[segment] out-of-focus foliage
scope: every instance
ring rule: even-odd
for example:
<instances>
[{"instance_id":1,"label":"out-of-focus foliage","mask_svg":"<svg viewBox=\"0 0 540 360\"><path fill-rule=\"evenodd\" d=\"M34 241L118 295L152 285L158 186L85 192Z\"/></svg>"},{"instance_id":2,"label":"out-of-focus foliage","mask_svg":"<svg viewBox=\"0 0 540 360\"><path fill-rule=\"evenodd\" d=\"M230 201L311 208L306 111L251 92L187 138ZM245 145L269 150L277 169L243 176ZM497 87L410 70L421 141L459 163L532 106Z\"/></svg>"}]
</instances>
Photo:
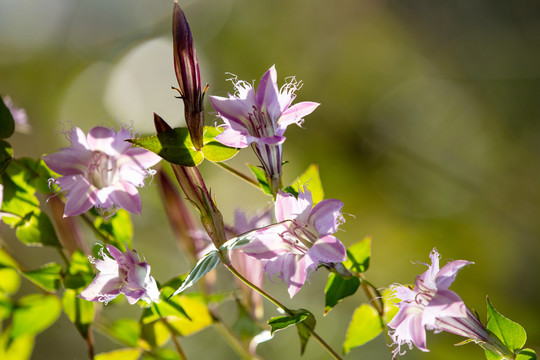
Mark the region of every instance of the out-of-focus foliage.
<instances>
[{"instance_id":1,"label":"out-of-focus foliage","mask_svg":"<svg viewBox=\"0 0 540 360\"><path fill-rule=\"evenodd\" d=\"M530 348L539 348L540 326L537 305L540 288L537 266L540 260L540 130L538 96L540 88L540 6L537 2L477 1L428 2L392 1L310 1L188 0L181 2L192 28L201 65L202 81L210 83L209 94L225 96L231 88L226 71L245 79L257 79L273 63L283 76L294 75L305 84L298 92L298 100L311 100L323 104L307 118L303 129L289 128L285 148L284 183L290 183L313 162L317 161L327 197L343 200L348 216L339 237L348 246L368 235L372 236L371 280L379 286L412 282L422 265L410 266L411 259L418 259L435 246L448 258L473 260L476 265L467 269L467 280L456 283L455 290L485 319L484 300L488 294L500 311L527 328ZM157 111L175 126L183 126L182 105L170 88L175 82L170 31L172 2L135 0L104 1L56 0L43 1L0 1L0 92L27 110L33 134L14 134L8 139L17 157L37 157L67 144L61 133L73 123L86 130L98 124L133 123L134 129L145 135L153 132L152 113ZM168 278L191 269L176 249L159 202L148 199L134 225L138 240L137 250L148 258L162 258L152 269L155 278ZM236 187L234 179L215 168L202 164L221 211L229 221L235 208L253 204L248 199L268 200L255 190ZM59 333L35 345L40 359L57 359L60 345L68 358L85 357L84 344L75 332L52 325ZM439 359L476 358L482 355L475 346L449 347L460 339L449 334L427 337L431 354L409 351L405 359L423 359L433 355ZM356 294L343 300L317 327L336 349L343 343L346 333L333 330L347 323L360 302ZM302 290L294 300L318 315L324 313L324 274L313 274L311 286ZM271 345L261 344L258 350L269 359L296 352L297 340L277 333ZM350 350L349 357L378 358L389 355L381 337L361 348ZM225 358L230 354L226 344L217 338L207 357ZM8 227L2 225L2 235L16 252L22 248ZM46 223L36 211L26 219L30 230ZM23 262L39 266L51 260L33 252ZM206 347L207 340L195 334L187 350ZM247 162L255 164L256 160L240 153L231 163L240 168ZM31 213L35 201L30 195L18 209ZM33 337L22 335L16 341L33 344ZM336 311L345 308L348 317L340 318ZM14 289L19 284L2 276ZM305 356L314 359L308 345ZM0 269L15 274L9 266ZM207 124L215 122L209 113Z\"/></svg>"}]
</instances>

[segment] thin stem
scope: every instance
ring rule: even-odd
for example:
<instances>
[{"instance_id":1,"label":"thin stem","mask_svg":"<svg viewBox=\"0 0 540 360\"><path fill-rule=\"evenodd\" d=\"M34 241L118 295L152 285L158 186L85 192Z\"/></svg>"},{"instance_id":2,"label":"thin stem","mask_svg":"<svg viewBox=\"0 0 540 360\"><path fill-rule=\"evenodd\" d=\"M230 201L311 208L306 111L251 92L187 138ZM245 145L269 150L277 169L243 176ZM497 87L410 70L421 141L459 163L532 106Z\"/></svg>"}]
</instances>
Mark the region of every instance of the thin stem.
<instances>
[{"instance_id":1,"label":"thin stem","mask_svg":"<svg viewBox=\"0 0 540 360\"><path fill-rule=\"evenodd\" d=\"M284 305L276 299L266 292L252 283L248 280L233 267L229 262L223 261L223 263L227 268L230 271L240 280L248 286L259 293L272 303L283 310L288 316L294 316L294 312L289 309ZM327 344L312 328L303 322L297 323L298 326L302 326L312 336L317 340L322 347L330 353L334 359L341 360L340 355Z\"/></svg>"},{"instance_id":2,"label":"thin stem","mask_svg":"<svg viewBox=\"0 0 540 360\"><path fill-rule=\"evenodd\" d=\"M212 163L228 171L232 174L252 185L260 189L260 186L257 180L243 173L236 169L235 169L228 165L223 162L214 162Z\"/></svg>"},{"instance_id":3,"label":"thin stem","mask_svg":"<svg viewBox=\"0 0 540 360\"><path fill-rule=\"evenodd\" d=\"M241 358L246 360L257 359L257 357L252 356L244 347L238 340L227 326L225 326L221 319L215 313L211 311L212 316L213 316L215 321L213 325L216 330L225 338L228 343L233 349Z\"/></svg>"},{"instance_id":4,"label":"thin stem","mask_svg":"<svg viewBox=\"0 0 540 360\"><path fill-rule=\"evenodd\" d=\"M155 310L159 316L162 323L166 326L169 331L171 335L171 338L181 359L183 360L187 360L187 358L181 346L176 337L175 331L174 330L168 322L161 314L156 304L154 303L153 302L153 306Z\"/></svg>"},{"instance_id":5,"label":"thin stem","mask_svg":"<svg viewBox=\"0 0 540 360\"><path fill-rule=\"evenodd\" d=\"M87 213L85 213L81 215L81 216L85 223L93 230L95 234L101 238L108 245L111 241L111 239L96 228L93 221L89 216Z\"/></svg>"}]
</instances>

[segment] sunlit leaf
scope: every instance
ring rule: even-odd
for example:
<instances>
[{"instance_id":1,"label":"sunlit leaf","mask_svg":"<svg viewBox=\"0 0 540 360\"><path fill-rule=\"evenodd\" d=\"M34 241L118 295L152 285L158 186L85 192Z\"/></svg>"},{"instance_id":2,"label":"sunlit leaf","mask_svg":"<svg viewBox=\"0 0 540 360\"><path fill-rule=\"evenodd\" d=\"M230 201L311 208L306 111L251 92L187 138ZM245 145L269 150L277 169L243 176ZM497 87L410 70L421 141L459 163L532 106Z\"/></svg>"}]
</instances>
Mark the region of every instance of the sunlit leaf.
<instances>
[{"instance_id":1,"label":"sunlit leaf","mask_svg":"<svg viewBox=\"0 0 540 360\"><path fill-rule=\"evenodd\" d=\"M12 333L13 338L28 334L33 335L37 334L47 328L55 322L59 316L61 311L61 306L60 301L55 295L48 295L32 294L24 297L19 300L16 307L13 312Z\"/></svg>"},{"instance_id":2,"label":"sunlit leaf","mask_svg":"<svg viewBox=\"0 0 540 360\"><path fill-rule=\"evenodd\" d=\"M207 254L200 259L190 273L186 278L182 284L171 296L173 296L181 292L195 284L202 277L212 270L220 263L219 252L216 250L212 250Z\"/></svg>"},{"instance_id":3,"label":"sunlit leaf","mask_svg":"<svg viewBox=\"0 0 540 360\"><path fill-rule=\"evenodd\" d=\"M2 212L12 214L12 218L4 215L2 221L12 227L19 223L21 219L31 212L39 211L39 201L34 194L35 190L31 183L30 175L14 161L11 161L4 174L2 174L3 194L3 201L1 205Z\"/></svg>"},{"instance_id":4,"label":"sunlit leaf","mask_svg":"<svg viewBox=\"0 0 540 360\"><path fill-rule=\"evenodd\" d=\"M47 246L62 247L56 235L55 230L51 221L46 213L37 210L26 215L17 225L16 235L18 239L27 245L38 246Z\"/></svg>"},{"instance_id":5,"label":"sunlit leaf","mask_svg":"<svg viewBox=\"0 0 540 360\"><path fill-rule=\"evenodd\" d=\"M527 337L526 333L523 327L517 323L510 320L502 315L494 308L489 299L487 299L487 322L486 327L502 341L511 351L515 352L523 347L525 344Z\"/></svg>"},{"instance_id":6,"label":"sunlit leaf","mask_svg":"<svg viewBox=\"0 0 540 360\"><path fill-rule=\"evenodd\" d=\"M126 244L130 249L133 235L133 228L129 213L129 212L123 209L118 209L114 215L106 218L99 216L94 220L94 226L107 236L111 244L124 252L127 251Z\"/></svg>"},{"instance_id":7,"label":"sunlit leaf","mask_svg":"<svg viewBox=\"0 0 540 360\"><path fill-rule=\"evenodd\" d=\"M64 286L69 289L79 289L87 286L91 282L94 277L94 272L92 267L87 257L83 254L81 250L78 250L73 253L67 270L65 276L64 282Z\"/></svg>"},{"instance_id":8,"label":"sunlit leaf","mask_svg":"<svg viewBox=\"0 0 540 360\"><path fill-rule=\"evenodd\" d=\"M325 290L325 308L324 313L325 315L345 297L353 295L357 290L360 285L360 280L356 277L346 278L338 274L334 273L330 273L328 279Z\"/></svg>"},{"instance_id":9,"label":"sunlit leaf","mask_svg":"<svg viewBox=\"0 0 540 360\"><path fill-rule=\"evenodd\" d=\"M0 359L4 359L9 360L13 359L16 360L29 360L31 357L34 344L35 337L32 335L23 335L15 337L11 334L10 328L6 328L4 332L0 332Z\"/></svg>"},{"instance_id":10,"label":"sunlit leaf","mask_svg":"<svg viewBox=\"0 0 540 360\"><path fill-rule=\"evenodd\" d=\"M11 314L13 307L13 303L11 299L5 294L0 291L0 321L9 317ZM0 271L0 273L0 279L2 279L1 277L2 275Z\"/></svg>"},{"instance_id":11,"label":"sunlit leaf","mask_svg":"<svg viewBox=\"0 0 540 360\"><path fill-rule=\"evenodd\" d=\"M271 328L271 334L273 335L274 332L282 330L287 328L300 322L305 320L308 316L308 312L302 312L298 311L292 316L286 315L278 316L271 318L268 322Z\"/></svg>"},{"instance_id":12,"label":"sunlit leaf","mask_svg":"<svg viewBox=\"0 0 540 360\"><path fill-rule=\"evenodd\" d=\"M178 353L174 350L166 348L160 348L154 350L150 353L143 353L142 360L182 360L182 359Z\"/></svg>"},{"instance_id":13,"label":"sunlit leaf","mask_svg":"<svg viewBox=\"0 0 540 360\"><path fill-rule=\"evenodd\" d=\"M369 236L359 242L355 243L347 249L347 259L344 263L345 267L349 269L354 272L359 273L365 272L369 267L371 252L371 237Z\"/></svg>"},{"instance_id":14,"label":"sunlit leaf","mask_svg":"<svg viewBox=\"0 0 540 360\"><path fill-rule=\"evenodd\" d=\"M137 146L144 148L157 154L165 160L177 165L188 166L197 166L203 161L204 157L202 152L195 150L190 138L188 128L176 128L174 129L168 130L152 136L144 138L131 139L127 140Z\"/></svg>"},{"instance_id":15,"label":"sunlit leaf","mask_svg":"<svg viewBox=\"0 0 540 360\"><path fill-rule=\"evenodd\" d=\"M10 111L5 104L2 98L0 96L0 138L4 138L4 139L9 137L14 133L15 129L15 123L12 115Z\"/></svg>"},{"instance_id":16,"label":"sunlit leaf","mask_svg":"<svg viewBox=\"0 0 540 360\"><path fill-rule=\"evenodd\" d=\"M206 126L204 129L203 142L204 146L201 150L203 154L205 159L214 162L219 162L228 160L235 156L238 153L239 149L232 148L224 145L219 142L214 140L217 135L221 133L221 132L218 128Z\"/></svg>"},{"instance_id":17,"label":"sunlit leaf","mask_svg":"<svg viewBox=\"0 0 540 360\"><path fill-rule=\"evenodd\" d=\"M141 354L141 350L128 348L129 349L123 349L97 354L94 359L97 360L137 360Z\"/></svg>"},{"instance_id":18,"label":"sunlit leaf","mask_svg":"<svg viewBox=\"0 0 540 360\"><path fill-rule=\"evenodd\" d=\"M49 263L36 270L22 272L23 276L31 281L35 284L49 292L54 292L58 290L60 286L62 268L59 264L55 263Z\"/></svg>"},{"instance_id":19,"label":"sunlit leaf","mask_svg":"<svg viewBox=\"0 0 540 360\"><path fill-rule=\"evenodd\" d=\"M267 181L265 173L261 168L248 164L248 166L257 180L259 184L260 187L265 194L272 195L272 191Z\"/></svg>"},{"instance_id":20,"label":"sunlit leaf","mask_svg":"<svg viewBox=\"0 0 540 360\"><path fill-rule=\"evenodd\" d=\"M517 360L536 360L537 358L537 356L534 350L530 349L523 349L517 354L516 359Z\"/></svg>"},{"instance_id":21,"label":"sunlit leaf","mask_svg":"<svg viewBox=\"0 0 540 360\"><path fill-rule=\"evenodd\" d=\"M63 295L62 301L63 307L65 313L75 326L83 338L88 338L89 332L89 328L93 321L95 303L77 297L78 293L76 290L70 289L66 289Z\"/></svg>"},{"instance_id":22,"label":"sunlit leaf","mask_svg":"<svg viewBox=\"0 0 540 360\"><path fill-rule=\"evenodd\" d=\"M134 347L138 346L138 340L141 334L141 326L136 320L130 319L124 318L126 319L119 319L109 326L108 330L109 330L111 336L112 336L124 344L128 346Z\"/></svg>"},{"instance_id":23,"label":"sunlit leaf","mask_svg":"<svg viewBox=\"0 0 540 360\"><path fill-rule=\"evenodd\" d=\"M363 304L355 310L348 328L345 341L343 345L343 352L348 353L351 349L364 344L375 338L384 330L384 326L376 309L368 304Z\"/></svg>"},{"instance_id":24,"label":"sunlit leaf","mask_svg":"<svg viewBox=\"0 0 540 360\"><path fill-rule=\"evenodd\" d=\"M167 320L171 327L181 336L187 336L195 333L211 325L213 321L212 317L205 302L200 297L185 295L181 295L177 299L182 308L186 311L189 318L185 317L167 317Z\"/></svg>"},{"instance_id":25,"label":"sunlit leaf","mask_svg":"<svg viewBox=\"0 0 540 360\"><path fill-rule=\"evenodd\" d=\"M298 193L304 185L311 193L314 205L323 200L324 198L324 192L322 184L319 173L319 167L315 164L311 164L307 169L307 170L291 183L291 187Z\"/></svg>"},{"instance_id":26,"label":"sunlit leaf","mask_svg":"<svg viewBox=\"0 0 540 360\"><path fill-rule=\"evenodd\" d=\"M0 267L0 292L9 295L14 294L18 291L20 284L20 277L18 273L15 269L4 267L5 268Z\"/></svg>"},{"instance_id":27,"label":"sunlit leaf","mask_svg":"<svg viewBox=\"0 0 540 360\"><path fill-rule=\"evenodd\" d=\"M170 331L164 323L160 321L156 321L146 324L141 324L141 335L138 343L139 347L149 350L154 349L163 345L167 342L171 335Z\"/></svg>"}]
</instances>

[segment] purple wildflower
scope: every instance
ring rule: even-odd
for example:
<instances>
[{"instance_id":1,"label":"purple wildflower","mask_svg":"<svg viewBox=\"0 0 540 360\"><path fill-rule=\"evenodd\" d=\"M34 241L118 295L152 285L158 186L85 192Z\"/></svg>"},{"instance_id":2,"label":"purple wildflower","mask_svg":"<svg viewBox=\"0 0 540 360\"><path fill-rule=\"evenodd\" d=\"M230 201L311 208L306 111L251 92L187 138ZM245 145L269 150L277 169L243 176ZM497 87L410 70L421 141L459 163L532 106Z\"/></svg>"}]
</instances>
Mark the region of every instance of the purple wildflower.
<instances>
[{"instance_id":1,"label":"purple wildflower","mask_svg":"<svg viewBox=\"0 0 540 360\"><path fill-rule=\"evenodd\" d=\"M414 289L405 286L395 285L391 288L394 292L394 296L401 301L396 304L400 309L388 326L395 330L390 332L390 336L397 346L394 352L394 357L404 353L400 346L407 343L411 349L413 344L422 351L429 351L426 347L426 329L436 332L447 331L470 339L478 343L488 342L488 331L466 306L458 294L448 289L454 280L457 274L463 267L473 263L465 260L451 261L439 270L439 254L435 248L430 255L432 265L428 266L428 270L421 275L417 276Z\"/></svg>"},{"instance_id":2,"label":"purple wildflower","mask_svg":"<svg viewBox=\"0 0 540 360\"><path fill-rule=\"evenodd\" d=\"M215 138L225 145L240 148L244 148L251 144L264 169L269 183L276 194L281 187L282 143L285 141L284 132L290 124L302 125L303 117L314 111L319 104L312 102L301 102L292 106L290 105L296 96L294 92L302 85L293 79L279 89L277 85L275 66L272 66L262 77L256 92L250 83L243 81L234 81L236 94L226 97L211 96L210 101L224 122L224 131Z\"/></svg>"},{"instance_id":3,"label":"purple wildflower","mask_svg":"<svg viewBox=\"0 0 540 360\"><path fill-rule=\"evenodd\" d=\"M154 279L150 274L150 265L145 262L141 262L135 250L129 250L124 253L111 245L107 245L107 249L113 258L103 254L103 260L97 259L94 263L96 268L99 272L90 285L81 292L78 296L83 299L90 301L108 302L114 299L120 294L124 294L130 304L136 303L139 299L144 300L148 303L155 302L159 302L159 291L156 283Z\"/></svg>"},{"instance_id":4,"label":"purple wildflower","mask_svg":"<svg viewBox=\"0 0 540 360\"><path fill-rule=\"evenodd\" d=\"M279 192L275 204L275 216L279 223L257 230L254 240L241 248L245 253L260 260L266 260L265 270L271 278L276 275L285 281L291 298L298 292L306 280L310 272L314 270L321 264L330 264L346 260L346 250L342 243L332 235L343 221L341 210L343 203L335 199L323 200L313 207L311 192L304 188L304 192L300 191L297 198L290 194Z\"/></svg>"},{"instance_id":5,"label":"purple wildflower","mask_svg":"<svg viewBox=\"0 0 540 360\"><path fill-rule=\"evenodd\" d=\"M61 188L66 194L66 203L64 216L75 216L85 212L94 206L101 211L108 211L117 207L123 208L138 215L141 211L141 200L136 187L143 187L145 178L155 172L148 168L159 162L161 158L153 153L141 148L132 148L130 143L123 141L132 137L130 131L123 128L117 132L113 129L102 127L94 127L86 136L80 128L74 127L68 135L72 145L62 149L58 152L42 157L46 164L53 170L63 176L50 180Z\"/></svg>"}]
</instances>

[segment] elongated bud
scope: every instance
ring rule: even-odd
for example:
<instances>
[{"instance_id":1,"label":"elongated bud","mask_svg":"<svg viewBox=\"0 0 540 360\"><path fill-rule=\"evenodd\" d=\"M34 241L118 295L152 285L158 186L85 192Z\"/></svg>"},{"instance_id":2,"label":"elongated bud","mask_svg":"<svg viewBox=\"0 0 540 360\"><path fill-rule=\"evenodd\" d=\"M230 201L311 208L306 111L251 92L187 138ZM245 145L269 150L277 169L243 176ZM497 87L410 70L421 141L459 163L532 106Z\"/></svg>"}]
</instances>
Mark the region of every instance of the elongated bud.
<instances>
[{"instance_id":1,"label":"elongated bud","mask_svg":"<svg viewBox=\"0 0 540 360\"><path fill-rule=\"evenodd\" d=\"M211 196L197 167L186 167L174 164L171 165L176 178L185 195L199 211L201 216L201 221L206 231L216 247L221 246L226 240L225 229L222 216L215 204ZM154 120L157 133L169 130L170 126L160 117L154 113Z\"/></svg>"},{"instance_id":2,"label":"elongated bud","mask_svg":"<svg viewBox=\"0 0 540 360\"><path fill-rule=\"evenodd\" d=\"M50 196L47 202L51 211L51 216L55 229L64 252L69 258L75 251L79 249L88 255L91 254L87 244L82 230L78 222L76 217L64 217L64 203L56 196Z\"/></svg>"},{"instance_id":3,"label":"elongated bud","mask_svg":"<svg viewBox=\"0 0 540 360\"><path fill-rule=\"evenodd\" d=\"M178 90L184 103L185 119L187 126L189 130L191 139L196 149L199 150L203 145L203 137L204 115L203 98L205 90L201 90L200 71L192 36L190 28L184 13L175 0L173 14L173 45L174 63L175 71L179 86Z\"/></svg>"}]
</instances>

